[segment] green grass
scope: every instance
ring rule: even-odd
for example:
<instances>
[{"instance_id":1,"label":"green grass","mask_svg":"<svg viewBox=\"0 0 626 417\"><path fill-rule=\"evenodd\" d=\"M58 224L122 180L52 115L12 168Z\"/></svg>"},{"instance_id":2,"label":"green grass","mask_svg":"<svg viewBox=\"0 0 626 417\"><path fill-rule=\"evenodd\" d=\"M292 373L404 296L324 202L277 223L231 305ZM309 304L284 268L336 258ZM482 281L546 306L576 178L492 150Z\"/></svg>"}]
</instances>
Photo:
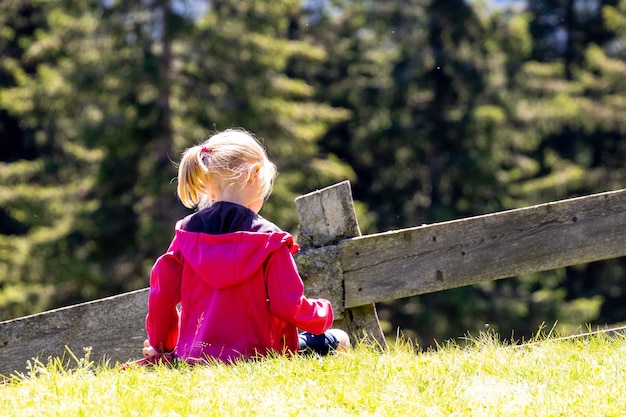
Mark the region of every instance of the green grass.
<instances>
[{"instance_id":1,"label":"green grass","mask_svg":"<svg viewBox=\"0 0 626 417\"><path fill-rule=\"evenodd\" d=\"M122 370L94 365L83 359L74 370L67 370L57 362L44 367L36 366L29 376L11 377L8 383L0 385L0 415L10 416L335 416L626 416L626 337L601 335L567 340L547 340L522 346L512 346L491 335L482 335L463 346L447 345L435 351L418 353L407 343L397 343L383 354L367 346L358 346L351 352L326 358L272 358L230 366L218 365L172 369L163 367Z\"/></svg>"}]
</instances>

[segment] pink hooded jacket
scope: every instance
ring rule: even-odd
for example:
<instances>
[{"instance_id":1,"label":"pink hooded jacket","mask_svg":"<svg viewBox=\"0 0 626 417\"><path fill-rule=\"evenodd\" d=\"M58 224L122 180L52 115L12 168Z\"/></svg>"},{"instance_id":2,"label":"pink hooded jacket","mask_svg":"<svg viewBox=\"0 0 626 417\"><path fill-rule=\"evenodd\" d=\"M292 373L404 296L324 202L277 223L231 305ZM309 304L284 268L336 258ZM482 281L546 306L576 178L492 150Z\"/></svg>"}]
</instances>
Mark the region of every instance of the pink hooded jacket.
<instances>
[{"instance_id":1,"label":"pink hooded jacket","mask_svg":"<svg viewBox=\"0 0 626 417\"><path fill-rule=\"evenodd\" d=\"M291 236L250 210L247 217L252 215L272 226L269 231L238 231L220 234L184 231L184 220L177 223L175 236L167 252L157 259L151 274L146 328L150 345L160 352L174 351L176 357L192 363L214 358L224 362L263 355L269 352L294 353L298 348L297 328L316 334L324 333L332 324L334 315L328 300L306 298L303 294L303 285L292 256L298 249ZM228 203L230 210L240 212L246 208Z\"/></svg>"}]
</instances>

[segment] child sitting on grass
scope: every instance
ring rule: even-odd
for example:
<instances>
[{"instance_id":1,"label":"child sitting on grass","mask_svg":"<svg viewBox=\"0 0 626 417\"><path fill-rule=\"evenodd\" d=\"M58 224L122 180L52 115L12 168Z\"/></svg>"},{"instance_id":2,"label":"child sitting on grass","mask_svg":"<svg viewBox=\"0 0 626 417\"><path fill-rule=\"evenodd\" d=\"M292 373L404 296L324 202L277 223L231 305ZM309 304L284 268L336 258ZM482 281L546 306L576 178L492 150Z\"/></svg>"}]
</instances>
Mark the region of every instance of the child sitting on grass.
<instances>
[{"instance_id":1,"label":"child sitting on grass","mask_svg":"<svg viewBox=\"0 0 626 417\"><path fill-rule=\"evenodd\" d=\"M302 283L292 256L298 249L291 235L257 214L271 192L277 168L267 157L265 150L251 134L243 130L230 129L214 135L202 144L188 149L183 153L178 172L178 197L186 207L200 209L176 224L174 238L166 253L157 259L151 273L146 327L148 338L144 344L144 365L174 358L194 364L215 361L230 363L242 359L257 358L271 353L292 354L301 351L312 351L322 355L351 347L348 335L340 329L329 329L333 321L333 313L329 300L305 298ZM298 335L297 328L305 331Z\"/></svg>"}]
</instances>

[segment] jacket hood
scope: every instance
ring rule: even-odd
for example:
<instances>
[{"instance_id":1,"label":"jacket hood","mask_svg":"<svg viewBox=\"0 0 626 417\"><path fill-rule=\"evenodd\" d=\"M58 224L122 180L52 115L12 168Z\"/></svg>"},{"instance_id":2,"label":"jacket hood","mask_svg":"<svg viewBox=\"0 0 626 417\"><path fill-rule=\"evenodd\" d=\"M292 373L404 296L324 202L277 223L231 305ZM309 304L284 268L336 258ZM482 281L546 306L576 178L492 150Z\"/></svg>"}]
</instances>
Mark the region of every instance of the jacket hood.
<instances>
[{"instance_id":1,"label":"jacket hood","mask_svg":"<svg viewBox=\"0 0 626 417\"><path fill-rule=\"evenodd\" d=\"M240 231L223 234L210 234L199 232L191 232L183 230L177 225L176 232L176 241L186 264L193 269L196 275L215 288L224 288L238 284L255 274L272 253L285 245L293 255L299 248L289 233L281 231L266 233Z\"/></svg>"}]
</instances>

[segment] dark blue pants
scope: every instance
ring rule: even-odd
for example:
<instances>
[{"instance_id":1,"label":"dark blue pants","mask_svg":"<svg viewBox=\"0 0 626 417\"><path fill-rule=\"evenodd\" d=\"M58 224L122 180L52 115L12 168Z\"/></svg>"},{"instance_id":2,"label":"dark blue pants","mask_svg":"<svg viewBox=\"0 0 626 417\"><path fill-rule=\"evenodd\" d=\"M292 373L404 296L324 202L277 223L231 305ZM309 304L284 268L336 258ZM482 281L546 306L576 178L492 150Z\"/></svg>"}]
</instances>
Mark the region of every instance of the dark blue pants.
<instances>
[{"instance_id":1,"label":"dark blue pants","mask_svg":"<svg viewBox=\"0 0 626 417\"><path fill-rule=\"evenodd\" d=\"M303 332L299 334L299 353L304 354L310 354L314 353L323 356L327 355L336 350L339 344L339 340L331 333L327 331L325 333L317 335L307 332Z\"/></svg>"}]
</instances>

